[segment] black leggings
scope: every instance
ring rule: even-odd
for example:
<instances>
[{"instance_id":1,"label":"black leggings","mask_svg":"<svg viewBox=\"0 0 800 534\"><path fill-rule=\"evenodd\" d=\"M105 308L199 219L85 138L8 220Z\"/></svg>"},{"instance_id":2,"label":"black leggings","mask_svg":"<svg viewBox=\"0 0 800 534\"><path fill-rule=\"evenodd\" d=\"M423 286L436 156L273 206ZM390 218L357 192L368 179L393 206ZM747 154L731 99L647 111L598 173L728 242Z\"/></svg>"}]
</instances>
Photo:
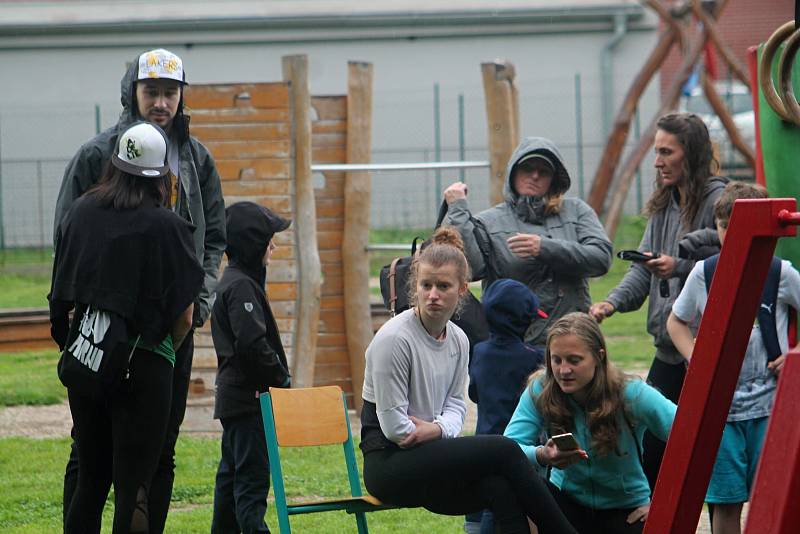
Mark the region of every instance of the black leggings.
<instances>
[{"instance_id":1,"label":"black leggings","mask_svg":"<svg viewBox=\"0 0 800 534\"><path fill-rule=\"evenodd\" d=\"M166 436L156 470L149 484L144 484L148 488L149 534L161 534L164 530L174 482L175 458L175 450L179 429L185 414L193 356L193 332L190 332L176 353L176 362L172 377L170 410ZM77 486L79 463L77 448L73 440L71 452L65 471L63 512L65 520ZM99 518L97 524L90 528L85 528L88 534L99 534L101 530ZM75 439L75 428L71 436Z\"/></svg>"},{"instance_id":2,"label":"black leggings","mask_svg":"<svg viewBox=\"0 0 800 534\"><path fill-rule=\"evenodd\" d=\"M488 508L494 513L496 527L503 533L529 533L527 517L536 523L541 534L575 533L545 485L519 446L513 441L502 436L481 435L431 441L410 449L386 449L373 451L364 455L364 479L367 490L381 501L401 506L421 506L435 513L450 515L460 515L477 510Z\"/></svg>"},{"instance_id":3,"label":"black leggings","mask_svg":"<svg viewBox=\"0 0 800 534\"><path fill-rule=\"evenodd\" d=\"M577 502L550 482L548 482L548 487L564 513L580 534L641 534L645 524L639 520L632 524L627 523L627 517L636 508L616 509L593 509Z\"/></svg>"},{"instance_id":4,"label":"black leggings","mask_svg":"<svg viewBox=\"0 0 800 534\"><path fill-rule=\"evenodd\" d=\"M683 362L676 364L670 364L658 359L654 359L647 377L647 383L657 389L667 398L677 404L679 398L686 373L687 365ZM666 445L667 444L646 430L643 440L643 468L652 492L654 490Z\"/></svg>"},{"instance_id":5,"label":"black leggings","mask_svg":"<svg viewBox=\"0 0 800 534\"><path fill-rule=\"evenodd\" d=\"M131 361L130 378L106 398L99 400L68 391L69 402L74 426L73 431L79 464L77 482L65 519L64 534L93 532L99 527L101 514L112 482L114 486L115 501L113 534L129 532L139 486L148 481L155 470L165 437L169 413L172 382L172 366L165 358L150 351L137 349Z\"/></svg>"}]
</instances>

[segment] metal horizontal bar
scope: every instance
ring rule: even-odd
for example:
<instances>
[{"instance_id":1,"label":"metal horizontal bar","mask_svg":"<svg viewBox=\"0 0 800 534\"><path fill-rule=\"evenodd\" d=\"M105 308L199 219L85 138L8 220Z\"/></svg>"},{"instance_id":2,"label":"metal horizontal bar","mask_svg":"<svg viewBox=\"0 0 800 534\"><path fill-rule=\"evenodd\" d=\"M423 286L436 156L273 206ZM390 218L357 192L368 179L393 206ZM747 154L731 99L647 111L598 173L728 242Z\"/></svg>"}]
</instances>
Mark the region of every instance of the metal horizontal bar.
<instances>
[{"instance_id":1,"label":"metal horizontal bar","mask_svg":"<svg viewBox=\"0 0 800 534\"><path fill-rule=\"evenodd\" d=\"M487 161L455 161L451 162L391 163L345 164L317 164L311 166L311 170L315 172L337 171L344 172L373 171L371 172L392 171L421 170L452 169L479 168L488 168L491 164Z\"/></svg>"},{"instance_id":2,"label":"metal horizontal bar","mask_svg":"<svg viewBox=\"0 0 800 534\"><path fill-rule=\"evenodd\" d=\"M373 244L367 245L366 250L369 251L392 251L403 250L410 251L411 247L410 243L401 244L399 243L388 243L384 244Z\"/></svg>"}]
</instances>

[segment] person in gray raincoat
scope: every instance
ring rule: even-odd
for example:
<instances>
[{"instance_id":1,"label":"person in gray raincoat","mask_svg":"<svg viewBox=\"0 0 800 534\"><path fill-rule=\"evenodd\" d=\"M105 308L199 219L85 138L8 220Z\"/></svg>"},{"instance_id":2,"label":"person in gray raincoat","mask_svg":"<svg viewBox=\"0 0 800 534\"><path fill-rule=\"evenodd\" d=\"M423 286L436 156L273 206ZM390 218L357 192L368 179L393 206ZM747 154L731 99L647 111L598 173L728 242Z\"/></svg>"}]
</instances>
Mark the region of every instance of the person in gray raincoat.
<instances>
[{"instance_id":1,"label":"person in gray raincoat","mask_svg":"<svg viewBox=\"0 0 800 534\"><path fill-rule=\"evenodd\" d=\"M220 180L214 160L208 151L189 131L189 116L184 114L184 89L186 79L181 58L163 48L140 53L130 64L121 81L121 102L123 109L117 123L83 144L66 167L56 205L54 224L56 230L72 203L100 179L116 147L118 136L135 122L144 120L157 125L166 132L169 144L168 156L171 197L168 203L171 210L194 226L192 237L195 253L205 273L202 288L194 303L193 327L200 327L210 314L219 266L226 244L225 209ZM163 531L168 511L174 478L175 448L180 425L184 417L193 356L193 340L191 332L177 353L173 377L171 407L167 435L158 468L149 487L140 498L139 512L149 511L149 518L137 514L137 523L149 523L150 534ZM65 514L70 505L77 480L78 460L74 445L66 470L64 488L64 506ZM98 523L86 532L101 532Z\"/></svg>"},{"instance_id":2,"label":"person in gray raincoat","mask_svg":"<svg viewBox=\"0 0 800 534\"><path fill-rule=\"evenodd\" d=\"M540 308L548 315L548 319L532 321L525 334L525 341L540 346L545 345L547 329L552 322L572 311L588 311L591 303L587 278L607 274L612 258L612 245L592 208L578 198L565 198L571 180L560 153L552 141L538 136L523 139L508 161L503 202L473 217L467 203L467 185L459 181L451 185L443 192L449 209L446 223L457 227L465 244L465 251L475 279L481 279L484 290L498 278L511 278L527 285L540 298Z\"/></svg>"}]
</instances>

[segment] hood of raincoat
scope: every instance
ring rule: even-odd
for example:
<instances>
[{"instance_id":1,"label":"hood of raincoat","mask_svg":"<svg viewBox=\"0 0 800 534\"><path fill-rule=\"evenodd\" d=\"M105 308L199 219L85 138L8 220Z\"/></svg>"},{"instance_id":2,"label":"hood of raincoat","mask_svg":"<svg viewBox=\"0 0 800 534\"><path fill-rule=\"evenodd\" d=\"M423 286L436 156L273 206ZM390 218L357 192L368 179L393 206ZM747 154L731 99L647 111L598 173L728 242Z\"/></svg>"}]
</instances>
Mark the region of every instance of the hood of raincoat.
<instances>
[{"instance_id":1,"label":"hood of raincoat","mask_svg":"<svg viewBox=\"0 0 800 534\"><path fill-rule=\"evenodd\" d=\"M227 241L226 253L231 265L237 265L253 275L263 278L260 274L264 271L263 258L269 243L275 233L280 232L288 228L292 222L279 216L267 208L252 202L239 202L227 207L225 211L226 215Z\"/></svg>"},{"instance_id":2,"label":"hood of raincoat","mask_svg":"<svg viewBox=\"0 0 800 534\"><path fill-rule=\"evenodd\" d=\"M527 286L515 280L509 279L499 279L490 285L483 294L482 301L486 318L492 335L511 336L523 340L526 330L530 327L531 322L539 317L539 299Z\"/></svg>"},{"instance_id":3,"label":"hood of raincoat","mask_svg":"<svg viewBox=\"0 0 800 534\"><path fill-rule=\"evenodd\" d=\"M566 192L571 184L571 179L565 166L561 154L553 142L543 137L527 137L516 148L508 162L506 172L506 179L504 187L504 199L513 206L520 197L514 190L512 182L513 170L518 161L528 154L538 153L547 157L553 162L555 167L553 179L549 192L549 196L557 196Z\"/></svg>"}]
</instances>

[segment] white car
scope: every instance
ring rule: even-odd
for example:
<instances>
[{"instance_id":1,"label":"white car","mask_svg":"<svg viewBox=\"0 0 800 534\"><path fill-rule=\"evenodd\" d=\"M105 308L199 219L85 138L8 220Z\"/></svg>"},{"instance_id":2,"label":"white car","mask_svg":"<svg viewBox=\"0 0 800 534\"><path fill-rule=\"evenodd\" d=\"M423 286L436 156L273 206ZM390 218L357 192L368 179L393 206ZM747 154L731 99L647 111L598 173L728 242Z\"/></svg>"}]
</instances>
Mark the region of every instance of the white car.
<instances>
[{"instance_id":1,"label":"white car","mask_svg":"<svg viewBox=\"0 0 800 534\"><path fill-rule=\"evenodd\" d=\"M684 97L681 103L682 110L694 113L701 117L708 127L710 136L717 149L717 156L723 172L743 177L752 176L752 170L748 167L745 159L733 146L725 129L720 119L714 112L704 95L702 88L698 86L692 90L690 96ZM746 144L755 150L755 120L752 103L752 97L747 87L737 81L735 82L717 82L715 86L721 98L730 112L734 122Z\"/></svg>"}]
</instances>

